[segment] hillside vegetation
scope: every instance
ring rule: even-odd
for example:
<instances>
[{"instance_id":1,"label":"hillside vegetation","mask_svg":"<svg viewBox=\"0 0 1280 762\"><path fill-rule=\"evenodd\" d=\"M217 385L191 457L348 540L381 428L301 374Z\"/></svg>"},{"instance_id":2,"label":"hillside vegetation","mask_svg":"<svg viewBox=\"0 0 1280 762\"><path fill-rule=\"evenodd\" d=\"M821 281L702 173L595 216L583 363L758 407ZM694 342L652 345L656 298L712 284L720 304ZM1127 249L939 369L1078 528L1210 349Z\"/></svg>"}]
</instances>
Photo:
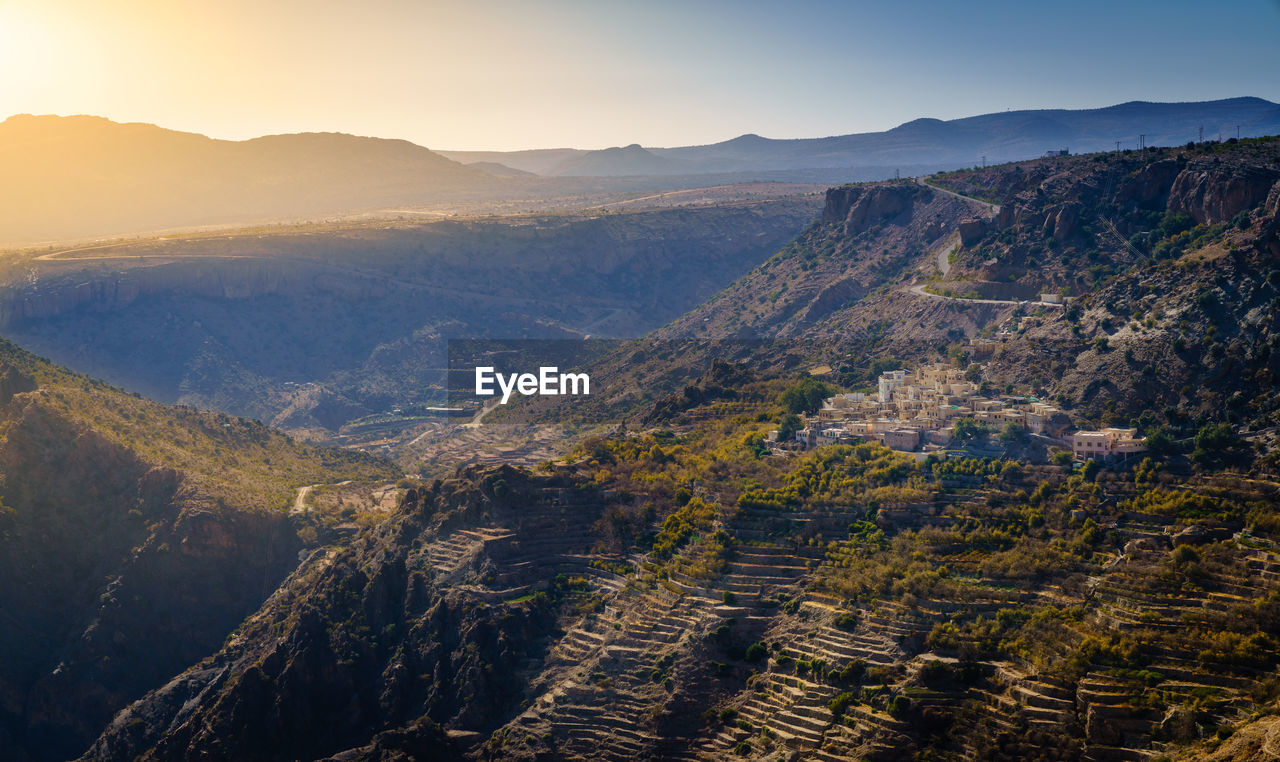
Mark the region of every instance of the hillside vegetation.
<instances>
[{"instance_id":1,"label":"hillside vegetation","mask_svg":"<svg viewBox=\"0 0 1280 762\"><path fill-rule=\"evenodd\" d=\"M323 517L294 517L331 545L277 564L257 590L233 636L173 656L112 720L99 700L60 749L87 759L761 759L1147 760L1161 757L1247 759L1266 748L1280 702L1280 464L1275 439L1280 140L1268 139L1037 160L926 178L832 188L821 216L792 242L692 312L601 359L593 369L594 393L575 414L611 416L625 424L535 468L469 467L444 480L409 481L395 512L351 517L347 537ZM951 363L991 398L1023 393L1057 402L1077 426L1131 424L1148 437L1149 450L1125 465L1075 464L1059 442L969 425L947 451L916 457L867 442L802 449L776 444L833 391L872 391L881 372L925 362ZM298 529L282 543L265 523L242 539L209 547L259 547L255 559L294 554L308 542ZM108 589L106 609L151 622L152 590ZM87 643L124 650L140 635L104 614ZM93 673L63 668L46 696L99 694ZM202 545L152 534L137 559ZM49 396L15 374L13 404ZM155 444L153 457L198 458L185 447ZM3 497L27 501L52 475ZM567 411L547 403L524 412L555 419ZM54 723L45 719L20 731L23 742ZM132 480L106 494L141 494ZM168 570L202 568L190 559Z\"/></svg>"},{"instance_id":2,"label":"hillside vegetation","mask_svg":"<svg viewBox=\"0 0 1280 762\"><path fill-rule=\"evenodd\" d=\"M0 606L6 613L0 624L0 755L8 759L62 759L80 752L116 710L160 684L168 675L216 647L298 562L297 554L335 523L322 516L289 516L297 488L319 482L352 480L371 485L395 480L397 472L387 464L360 454L302 446L261 425L217 414L165 407L52 365L5 342L0 345L0 572L5 580Z\"/></svg>"}]
</instances>

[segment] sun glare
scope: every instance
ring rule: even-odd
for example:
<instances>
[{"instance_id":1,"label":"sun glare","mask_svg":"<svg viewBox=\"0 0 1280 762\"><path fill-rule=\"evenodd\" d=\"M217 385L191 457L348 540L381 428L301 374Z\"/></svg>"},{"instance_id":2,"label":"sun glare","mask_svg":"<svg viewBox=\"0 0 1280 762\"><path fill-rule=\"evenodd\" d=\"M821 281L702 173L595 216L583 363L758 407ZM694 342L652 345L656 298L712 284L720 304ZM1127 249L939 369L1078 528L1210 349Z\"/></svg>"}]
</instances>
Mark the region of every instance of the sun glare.
<instances>
[{"instance_id":1,"label":"sun glare","mask_svg":"<svg viewBox=\"0 0 1280 762\"><path fill-rule=\"evenodd\" d=\"M7 80L31 75L27 67L34 65L40 40L44 32L40 23L27 11L12 4L0 3L0 78Z\"/></svg>"}]
</instances>

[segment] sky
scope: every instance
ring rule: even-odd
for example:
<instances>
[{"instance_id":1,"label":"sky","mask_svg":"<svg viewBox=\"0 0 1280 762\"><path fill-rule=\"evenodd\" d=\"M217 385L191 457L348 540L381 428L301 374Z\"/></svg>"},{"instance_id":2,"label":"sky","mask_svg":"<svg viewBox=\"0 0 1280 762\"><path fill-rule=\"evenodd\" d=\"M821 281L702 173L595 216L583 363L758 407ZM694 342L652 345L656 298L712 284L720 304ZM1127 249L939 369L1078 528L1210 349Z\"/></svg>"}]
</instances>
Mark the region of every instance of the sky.
<instances>
[{"instance_id":1,"label":"sky","mask_svg":"<svg viewBox=\"0 0 1280 762\"><path fill-rule=\"evenodd\" d=\"M617 145L673 146L712 143L750 132L776 138L812 137L882 130L921 116L946 119L1010 109L1100 107L1130 100L1187 101L1250 95L1280 101L1280 0L1009 2L902 0L898 2L715 0L222 0L0 0L0 118L17 113L90 114L233 139L288 132L333 131L410 140L434 149L600 148Z\"/></svg>"}]
</instances>

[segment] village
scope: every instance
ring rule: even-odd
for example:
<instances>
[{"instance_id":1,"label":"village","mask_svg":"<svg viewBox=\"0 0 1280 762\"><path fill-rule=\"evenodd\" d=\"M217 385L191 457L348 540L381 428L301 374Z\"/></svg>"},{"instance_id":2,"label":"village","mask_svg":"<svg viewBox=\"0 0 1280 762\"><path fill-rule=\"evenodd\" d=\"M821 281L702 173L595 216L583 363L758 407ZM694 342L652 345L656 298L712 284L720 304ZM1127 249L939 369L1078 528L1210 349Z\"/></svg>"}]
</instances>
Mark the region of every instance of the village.
<instances>
[{"instance_id":1,"label":"village","mask_svg":"<svg viewBox=\"0 0 1280 762\"><path fill-rule=\"evenodd\" d=\"M1070 416L1055 406L1034 397L1010 395L992 398L980 392L980 379L948 364L923 365L915 370L897 369L880 374L877 392L846 392L825 399L817 413L805 417L804 424L789 440L776 430L769 433L768 444L775 453L784 453L827 445L874 441L901 452L944 457L949 450L972 449L994 434L1005 440L1024 438L1071 451L1074 460L1123 461L1147 450L1145 439L1128 427L1077 431Z\"/></svg>"}]
</instances>

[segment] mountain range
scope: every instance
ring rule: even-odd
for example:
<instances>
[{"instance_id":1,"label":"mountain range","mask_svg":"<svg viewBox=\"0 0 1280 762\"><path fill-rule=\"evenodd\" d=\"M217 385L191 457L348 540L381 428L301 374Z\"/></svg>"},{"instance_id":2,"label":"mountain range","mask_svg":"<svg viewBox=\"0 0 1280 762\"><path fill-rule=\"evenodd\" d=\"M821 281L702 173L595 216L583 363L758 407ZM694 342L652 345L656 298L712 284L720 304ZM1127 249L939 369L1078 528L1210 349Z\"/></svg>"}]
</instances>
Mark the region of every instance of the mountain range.
<instances>
[{"instance_id":1,"label":"mountain range","mask_svg":"<svg viewBox=\"0 0 1280 762\"><path fill-rule=\"evenodd\" d=\"M1249 136L1269 135L1280 131L1280 105L1260 98L1245 97L1203 102L1163 103L1135 101L1097 109L1073 110L1060 109L1008 111L945 121L927 118L913 120L886 131L801 139L769 139L752 133L710 145L644 149L638 145L592 151L441 152L459 161L489 161L544 175L559 176L579 174L601 176L644 174L672 175L879 166L889 170L906 165L971 166L985 159L991 163L1035 158L1051 150L1067 149L1078 153L1113 150L1118 140L1122 147L1136 147L1142 135L1146 145L1175 145L1198 139L1202 128L1206 137Z\"/></svg>"},{"instance_id":2,"label":"mountain range","mask_svg":"<svg viewBox=\"0 0 1280 762\"><path fill-rule=\"evenodd\" d=\"M839 183L882 179L1041 156L1047 151L1067 149L1078 153L1147 145L1178 145L1205 136L1256 136L1280 133L1280 105L1258 98L1244 97L1205 102L1177 103L1132 102L1099 109L1012 111L951 120L917 119L886 131L807 139L771 139L752 134L709 145L651 149L637 144L592 151L564 148L512 152L436 151L405 141L329 133L303 133L230 141L138 123L122 124L95 116L14 116L0 123L0 173L7 181L0 190L0 242L31 243L204 226L315 219L418 205L488 204L487 210L501 210L504 203L537 199L552 204L574 195L663 190L754 181Z\"/></svg>"}]
</instances>

